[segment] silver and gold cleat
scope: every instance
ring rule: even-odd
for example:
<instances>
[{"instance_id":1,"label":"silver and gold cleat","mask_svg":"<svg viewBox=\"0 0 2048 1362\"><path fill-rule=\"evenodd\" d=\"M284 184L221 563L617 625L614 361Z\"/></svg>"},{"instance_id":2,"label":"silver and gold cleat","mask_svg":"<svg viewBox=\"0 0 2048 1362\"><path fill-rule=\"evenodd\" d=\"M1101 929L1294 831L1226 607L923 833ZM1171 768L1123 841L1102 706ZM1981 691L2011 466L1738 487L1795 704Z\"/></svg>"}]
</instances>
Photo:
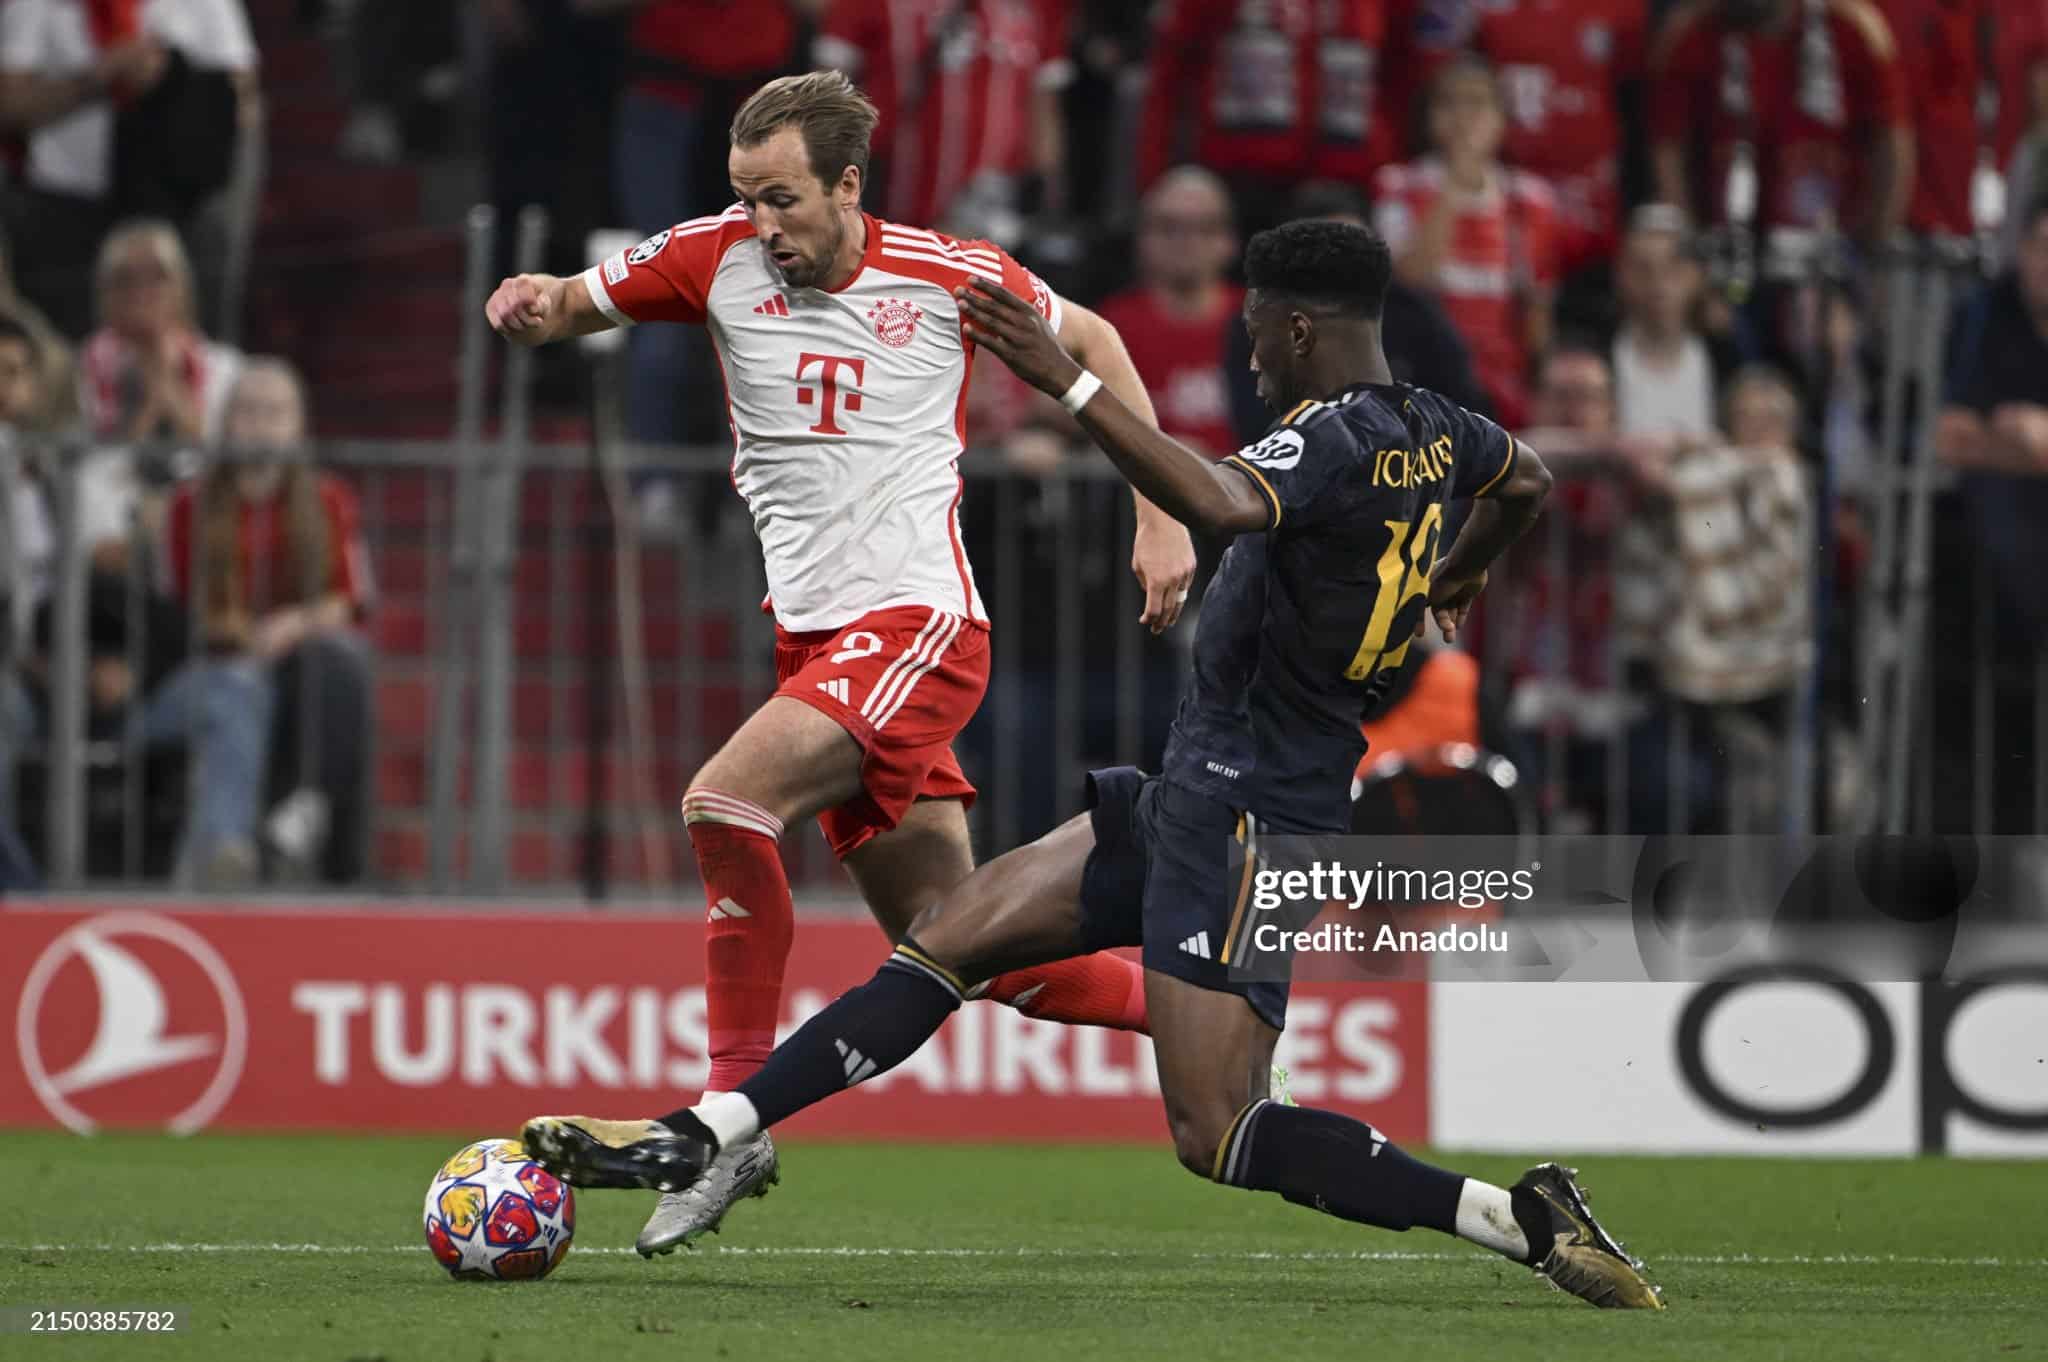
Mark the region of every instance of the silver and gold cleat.
<instances>
[{"instance_id":1,"label":"silver and gold cleat","mask_svg":"<svg viewBox=\"0 0 2048 1362\"><path fill-rule=\"evenodd\" d=\"M753 1138L720 1151L695 1182L682 1190L664 1194L636 1241L636 1248L643 1257L672 1253L677 1247L687 1247L704 1234L717 1232L725 1216L741 1201L764 1196L779 1182L779 1160L771 1137L764 1131Z\"/></svg>"}]
</instances>

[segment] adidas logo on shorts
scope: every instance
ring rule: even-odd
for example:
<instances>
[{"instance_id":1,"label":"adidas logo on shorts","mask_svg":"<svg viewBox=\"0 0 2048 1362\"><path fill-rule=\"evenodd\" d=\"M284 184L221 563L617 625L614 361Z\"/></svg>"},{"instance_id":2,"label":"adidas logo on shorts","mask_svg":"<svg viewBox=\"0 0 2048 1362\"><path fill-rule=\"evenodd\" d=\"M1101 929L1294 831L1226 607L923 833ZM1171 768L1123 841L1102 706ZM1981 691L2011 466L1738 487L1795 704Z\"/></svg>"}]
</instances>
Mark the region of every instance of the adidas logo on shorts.
<instances>
[{"instance_id":1,"label":"adidas logo on shorts","mask_svg":"<svg viewBox=\"0 0 2048 1362\"><path fill-rule=\"evenodd\" d=\"M1213 959L1207 932L1203 930L1179 943L1178 950L1206 960Z\"/></svg>"}]
</instances>

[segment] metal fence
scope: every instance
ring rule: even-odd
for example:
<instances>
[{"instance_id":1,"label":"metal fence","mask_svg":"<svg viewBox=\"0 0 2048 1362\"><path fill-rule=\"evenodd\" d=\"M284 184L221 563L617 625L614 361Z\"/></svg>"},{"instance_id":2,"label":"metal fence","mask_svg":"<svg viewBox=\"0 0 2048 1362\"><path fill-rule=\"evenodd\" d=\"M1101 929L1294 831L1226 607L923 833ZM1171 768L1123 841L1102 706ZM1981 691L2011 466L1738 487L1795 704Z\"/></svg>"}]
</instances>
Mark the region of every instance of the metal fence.
<instances>
[{"instance_id":1,"label":"metal fence","mask_svg":"<svg viewBox=\"0 0 2048 1362\"><path fill-rule=\"evenodd\" d=\"M577 888L595 897L675 892L695 877L675 805L692 771L774 689L773 640L758 551L720 454L622 454L611 467L586 447L532 446L515 474L486 460L483 487L465 483L459 446L348 444L321 448L317 461L353 488L377 590L364 624L375 703L367 731L368 885L412 892L509 893ZM1585 724L1567 712L1507 726L1506 745L1540 824L1552 827L1582 808L1606 831L1714 829L1705 806L1740 806L1744 789L1793 790L1817 763L1842 774L1812 802L1810 828L1878 828L1891 801L1904 810L1906 830L2037 828L2048 772L2038 741L2044 664L2003 643L1988 587L1964 574L1934 602L1924 656L1967 655L1918 684L1905 728L1908 786L1898 797L1862 757L1894 736L1856 724L1867 708L1841 686L1808 714L1788 700L1766 719L1760 746L1734 751L1712 708L1677 703L1615 661L1610 680L1636 713L1622 725ZM1156 762L1178 697L1193 622L1156 641L1137 624L1141 597L1128 571L1130 497L1099 460L1077 459L1051 477L1017 474L985 454L968 459L963 531L995 626L990 693L959 748L982 795L972 817L983 855L1016 845L1080 808L1082 772L1095 764ZM22 810L51 885L166 879L179 873L163 843L201 795L192 785L167 790L135 727L89 726L95 659L85 545L66 532L55 567L46 728L20 751L15 784L42 808ZM1519 601L1512 562L1492 587L1496 615L1481 630L1486 687L1513 718L1517 692L1559 679L1496 645ZM653 477L676 481L683 520L656 534L631 525L631 492ZM822 840L805 831L787 845L794 880L813 889L838 882ZM1535 529L1517 561L1572 574L1562 515ZM130 552L122 594L133 608L158 588L161 552ZM150 675L150 612L137 608L124 642L133 676ZM76 524L76 453L55 478L59 519ZM1518 625L1579 630L1553 598ZM1665 789L1646 791L1644 748L1662 743ZM186 616L188 658L210 655L194 616Z\"/></svg>"}]
</instances>

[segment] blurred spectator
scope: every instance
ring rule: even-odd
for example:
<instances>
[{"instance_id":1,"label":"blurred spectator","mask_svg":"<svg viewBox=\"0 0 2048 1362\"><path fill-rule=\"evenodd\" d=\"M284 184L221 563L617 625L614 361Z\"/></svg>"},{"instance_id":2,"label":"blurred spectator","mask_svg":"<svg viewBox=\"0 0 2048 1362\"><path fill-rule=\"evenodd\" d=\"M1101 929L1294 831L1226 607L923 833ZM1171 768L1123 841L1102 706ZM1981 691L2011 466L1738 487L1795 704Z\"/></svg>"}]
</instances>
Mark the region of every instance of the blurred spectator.
<instances>
[{"instance_id":1,"label":"blurred spectator","mask_svg":"<svg viewBox=\"0 0 2048 1362\"><path fill-rule=\"evenodd\" d=\"M1487 604L1481 634L1489 655L1502 659L1515 686L1513 721L1518 728L1544 727L1554 722L1604 733L1616 724L1609 659L1611 539L1632 501L1631 463L1618 436L1612 375L1608 360L1598 348L1568 338L1539 364L1527 425L1518 432L1561 477L1553 501L1560 519L1538 527L1516 550L1513 566L1499 584L1508 587Z\"/></svg>"},{"instance_id":2,"label":"blurred spectator","mask_svg":"<svg viewBox=\"0 0 2048 1362\"><path fill-rule=\"evenodd\" d=\"M1961 486L1972 541L1989 572L2005 619L2030 643L2048 642L2048 601L2040 588L2048 572L2048 456L2048 196L2034 199L2016 218L2020 234L2013 269L1966 306L1951 341L1948 386L1936 436L1942 459L1963 471Z\"/></svg>"},{"instance_id":3,"label":"blurred spectator","mask_svg":"<svg viewBox=\"0 0 2048 1362\"><path fill-rule=\"evenodd\" d=\"M1460 50L1478 51L1495 66L1508 109L1502 160L1544 177L1556 195L1561 223L1561 265L1567 272L1612 254L1620 225L1623 130L1620 87L1639 78L1645 54L1647 10L1643 0L1581 0L1565 9L1548 0L1423 0L1417 20L1417 40L1427 67Z\"/></svg>"},{"instance_id":4,"label":"blurred spectator","mask_svg":"<svg viewBox=\"0 0 2048 1362\"><path fill-rule=\"evenodd\" d=\"M109 225L124 215L166 216L189 226L217 211L212 207L234 174L242 132L260 116L255 75L257 55L241 0L5 0L0 6L0 126L27 141L17 189L7 196L8 225L18 250L30 264L21 286L70 335L84 331L89 305L87 266ZM208 239L220 234L209 222Z\"/></svg>"},{"instance_id":5,"label":"blurred spectator","mask_svg":"<svg viewBox=\"0 0 2048 1362\"><path fill-rule=\"evenodd\" d=\"M0 539L7 555L0 583L8 605L4 624L8 631L0 646L0 661L10 660L33 611L47 593L57 545L42 473L44 460L27 438L41 427L46 406L47 363L42 343L26 325L11 315L0 313L0 459L6 459L9 481L1 490L6 494L4 537Z\"/></svg>"},{"instance_id":6,"label":"blurred spectator","mask_svg":"<svg viewBox=\"0 0 2048 1362\"><path fill-rule=\"evenodd\" d=\"M1068 52L1069 0L837 0L829 8L814 53L817 64L845 71L875 101L881 118L874 140L875 192L866 196L865 207L880 217L916 225L947 224L948 230L1015 246L1019 235L1020 181L1029 174L1038 177L1045 199L1055 207L1064 201L1064 112L1059 95L1074 75Z\"/></svg>"},{"instance_id":7,"label":"blurred spectator","mask_svg":"<svg viewBox=\"0 0 2048 1362\"><path fill-rule=\"evenodd\" d=\"M1193 161L1222 175L1233 187L1240 220L1248 234L1273 224L1290 188L1314 175L1361 182L1397 155L1398 141L1375 82L1390 13L1386 0L1167 0L1154 10L1155 34L1138 150L1138 186L1146 188L1172 165Z\"/></svg>"},{"instance_id":8,"label":"blurred spectator","mask_svg":"<svg viewBox=\"0 0 2048 1362\"><path fill-rule=\"evenodd\" d=\"M407 150L406 121L436 70L445 70L457 55L456 6L451 0L352 0L341 19L346 26L344 66L352 109L338 140L338 149L348 158L375 164L394 164Z\"/></svg>"},{"instance_id":9,"label":"blurred spectator","mask_svg":"<svg viewBox=\"0 0 2048 1362\"><path fill-rule=\"evenodd\" d=\"M488 38L488 67L482 124L489 195L498 215L496 275L512 274L519 210L537 204L549 212L545 269L569 273L581 268L589 231L616 223L611 204L610 160L602 151L613 146L611 93L618 88L623 22L612 6L590 0L482 0L479 6ZM575 367L573 352L537 362L544 380L557 365Z\"/></svg>"},{"instance_id":10,"label":"blurred spectator","mask_svg":"<svg viewBox=\"0 0 2048 1362\"><path fill-rule=\"evenodd\" d=\"M1382 342L1395 380L1429 388L1473 410L1487 413L1492 405L1474 373L1469 349L1433 296L1394 279L1389 282L1382 319ZM1234 318L1225 328L1225 367L1236 434L1241 445L1251 443L1272 425L1275 415L1260 398L1249 365L1251 352L1249 336L1241 322ZM1289 219L1327 219L1367 226L1371 209L1362 191L1332 181L1313 181L1302 186L1290 199Z\"/></svg>"},{"instance_id":11,"label":"blurred spectator","mask_svg":"<svg viewBox=\"0 0 2048 1362\"><path fill-rule=\"evenodd\" d=\"M2007 202L2022 205L2048 192L2048 0L2016 0L2001 12L1997 63L1994 68L1998 83L2001 147L2011 148ZM2017 215L2009 214L2000 246L2000 264L2010 264L2018 233Z\"/></svg>"},{"instance_id":12,"label":"blurred spectator","mask_svg":"<svg viewBox=\"0 0 2048 1362\"><path fill-rule=\"evenodd\" d=\"M1612 357L1619 430L1626 434L1709 437L1715 429L1715 367L1707 343L1693 325L1704 282L1704 272L1687 247L1683 215L1667 206L1652 205L1638 211L1622 244L1615 278L1624 320L1614 340Z\"/></svg>"},{"instance_id":13,"label":"blurred spectator","mask_svg":"<svg viewBox=\"0 0 2048 1362\"><path fill-rule=\"evenodd\" d=\"M613 183L625 220L634 230L648 235L720 209L732 197L725 170L726 126L738 102L757 85L789 69L797 55L798 18L785 4L740 4L731 0L648 0L634 9L627 35L626 79L614 118ZM724 422L708 335L699 327L653 326L635 328L630 337L625 416L630 439L669 446L716 438Z\"/></svg>"},{"instance_id":14,"label":"blurred spectator","mask_svg":"<svg viewBox=\"0 0 2048 1362\"><path fill-rule=\"evenodd\" d=\"M1693 0L1674 9L1652 46L1649 79L1653 171L1658 199L1685 207L1697 223L1724 221L1728 177L1740 143L1752 148L1758 180L1757 228L1816 229L1825 223L1874 241L1889 240L1903 225L1914 178L1914 151L1905 81L1891 32L1868 0Z\"/></svg>"},{"instance_id":15,"label":"blurred spectator","mask_svg":"<svg viewBox=\"0 0 2048 1362\"><path fill-rule=\"evenodd\" d=\"M80 401L89 434L109 441L211 441L219 436L223 413L241 361L238 352L208 340L198 329L192 269L174 228L161 220L137 220L115 227L102 244L95 273L100 327L85 342L80 355Z\"/></svg>"},{"instance_id":16,"label":"blurred spectator","mask_svg":"<svg viewBox=\"0 0 2048 1362\"><path fill-rule=\"evenodd\" d=\"M0 314L18 323L32 339L37 363L40 409L8 418L27 430L46 430L71 425L78 419L77 395L72 348L37 307L19 294L13 274L11 251L4 237L0 237Z\"/></svg>"},{"instance_id":17,"label":"blurred spectator","mask_svg":"<svg viewBox=\"0 0 2048 1362\"><path fill-rule=\"evenodd\" d=\"M21 438L45 412L46 362L31 332L13 319L0 316L0 437L13 478L8 493L6 540L10 558L6 583L11 599L5 667L0 669L0 887L27 888L40 881L18 820L17 783L21 758L36 752L49 734L54 623L50 596L57 544L51 481L54 449L38 448ZM85 593L86 739L114 738L133 698L161 679L176 664L185 636L178 610L144 590L132 592L126 573L90 567ZM47 813L39 811L38 825L47 824Z\"/></svg>"},{"instance_id":18,"label":"blurred spectator","mask_svg":"<svg viewBox=\"0 0 2048 1362\"><path fill-rule=\"evenodd\" d=\"M1648 814L1651 825L1733 833L1761 833L1778 828L1787 789L1784 764L1790 725L1800 719L1792 703L1814 656L1813 585L1815 522L1797 441L1802 424L1798 395L1782 373L1754 366L1734 374L1727 387L1727 440L1683 444L1631 523L1650 527L1659 543L1618 543L1614 570L1620 579L1662 581L1663 599L1655 614L1653 664L1663 702L1648 733L1632 734L1632 815ZM1690 760L1685 810L1663 808L1674 745Z\"/></svg>"},{"instance_id":19,"label":"blurred spectator","mask_svg":"<svg viewBox=\"0 0 2048 1362\"><path fill-rule=\"evenodd\" d=\"M197 766L183 862L185 874L213 883L246 880L258 869L259 815L274 804L262 832L273 854L339 883L359 878L363 864L368 765L369 674L364 642L354 628L368 606L370 586L354 496L340 480L315 470L306 450L304 397L296 374L280 359L250 360L234 389L225 424L225 448L200 483L179 489L168 514L167 557L174 591L191 607L204 656L187 664L146 707L141 732L145 742L188 741Z\"/></svg>"},{"instance_id":20,"label":"blurred spectator","mask_svg":"<svg viewBox=\"0 0 2048 1362\"><path fill-rule=\"evenodd\" d=\"M1225 279L1239 252L1228 194L1220 179L1205 169L1181 166L1158 181L1147 194L1142 207L1137 236L1138 285L1103 302L1099 313L1117 328L1156 407L1161 429L1212 457L1221 457L1239 446L1231 422L1223 364L1225 328L1241 328L1242 289Z\"/></svg>"},{"instance_id":21,"label":"blurred spectator","mask_svg":"<svg viewBox=\"0 0 2048 1362\"><path fill-rule=\"evenodd\" d=\"M1999 166L2011 144L1996 145L1999 129L1982 127L1977 108L1982 82L1992 74L1983 65L2002 38L1995 0L1875 0L1890 28L1911 107L1915 146L1914 181L1905 219L1914 232L1969 236L1973 231L1971 183L1982 150Z\"/></svg>"},{"instance_id":22,"label":"blurred spectator","mask_svg":"<svg viewBox=\"0 0 2048 1362\"><path fill-rule=\"evenodd\" d=\"M1448 62L1431 83L1427 119L1433 153L1418 162L1382 168L1375 180L1376 224L1393 252L1395 277L1411 287L1433 291L1470 348L1499 420L1512 427L1526 419L1528 401L1526 374L1550 344L1552 300L1558 276L1558 226L1554 197L1539 178L1503 167L1498 160L1505 124L1498 85L1485 62L1467 54Z\"/></svg>"},{"instance_id":23,"label":"blurred spectator","mask_svg":"<svg viewBox=\"0 0 2048 1362\"><path fill-rule=\"evenodd\" d=\"M1798 446L1801 419L1798 396L1783 374L1751 367L1732 376L1727 397L1727 440L1681 446L1659 488L1667 504L1669 536L1664 556L1672 571L1657 656L1662 686L1681 699L1706 705L1746 704L1789 695L1812 658L1811 573L1815 529Z\"/></svg>"}]
</instances>

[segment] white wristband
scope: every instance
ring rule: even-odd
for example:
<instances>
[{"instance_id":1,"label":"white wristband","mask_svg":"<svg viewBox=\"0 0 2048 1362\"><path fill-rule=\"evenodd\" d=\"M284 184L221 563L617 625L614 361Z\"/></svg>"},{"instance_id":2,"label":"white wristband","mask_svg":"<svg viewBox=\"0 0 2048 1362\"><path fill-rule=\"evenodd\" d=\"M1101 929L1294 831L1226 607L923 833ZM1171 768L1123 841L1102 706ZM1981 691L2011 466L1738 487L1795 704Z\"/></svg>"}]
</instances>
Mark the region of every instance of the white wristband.
<instances>
[{"instance_id":1,"label":"white wristband","mask_svg":"<svg viewBox=\"0 0 2048 1362\"><path fill-rule=\"evenodd\" d=\"M1103 387L1102 381L1094 374L1084 369L1070 388L1058 400L1068 412L1078 415L1082 409Z\"/></svg>"}]
</instances>

